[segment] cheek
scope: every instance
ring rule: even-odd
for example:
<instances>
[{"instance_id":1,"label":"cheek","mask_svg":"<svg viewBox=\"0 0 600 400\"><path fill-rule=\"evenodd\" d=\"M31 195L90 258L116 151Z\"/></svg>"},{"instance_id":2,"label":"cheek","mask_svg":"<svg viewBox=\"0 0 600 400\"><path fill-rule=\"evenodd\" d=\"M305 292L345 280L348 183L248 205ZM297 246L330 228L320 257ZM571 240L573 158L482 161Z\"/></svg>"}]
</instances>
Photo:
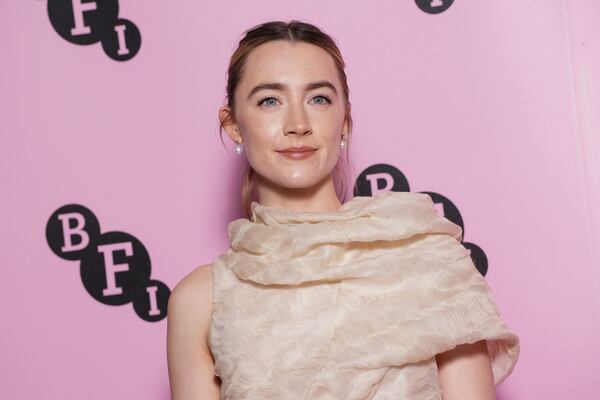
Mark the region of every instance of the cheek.
<instances>
[{"instance_id":1,"label":"cheek","mask_svg":"<svg viewBox=\"0 0 600 400\"><path fill-rule=\"evenodd\" d=\"M247 120L242 124L239 125L245 141L245 149L248 160L255 170L262 165L263 167L277 161L275 160L276 155L275 151L277 144L277 137L281 131L277 125L263 119L254 118L253 120Z\"/></svg>"},{"instance_id":2,"label":"cheek","mask_svg":"<svg viewBox=\"0 0 600 400\"><path fill-rule=\"evenodd\" d=\"M321 132L326 133L326 141L329 147L330 146L338 149L342 134L344 120L344 116L339 117L339 114L336 114L336 116L332 117L327 120L323 121Z\"/></svg>"},{"instance_id":3,"label":"cheek","mask_svg":"<svg viewBox=\"0 0 600 400\"><path fill-rule=\"evenodd\" d=\"M340 156L341 148L340 144L342 136L345 117L344 113L341 112L337 115L340 116L333 121L329 127L328 146L330 150L329 155L331 158L330 163L335 164Z\"/></svg>"},{"instance_id":4,"label":"cheek","mask_svg":"<svg viewBox=\"0 0 600 400\"><path fill-rule=\"evenodd\" d=\"M242 115L238 123L239 128L242 136L246 142L247 146L251 148L262 146L273 136L273 124L268 121L269 120L257 114L259 113L246 113Z\"/></svg>"},{"instance_id":5,"label":"cheek","mask_svg":"<svg viewBox=\"0 0 600 400\"><path fill-rule=\"evenodd\" d=\"M257 123L247 127L245 131L245 137L250 148L255 152L266 152L273 151L276 147L278 136L281 135L280 130L271 124L263 123Z\"/></svg>"},{"instance_id":6,"label":"cheek","mask_svg":"<svg viewBox=\"0 0 600 400\"><path fill-rule=\"evenodd\" d=\"M339 144L337 140L333 140L329 146L328 156L329 158L327 164L330 167L334 166L337 162L340 155L340 151Z\"/></svg>"}]
</instances>

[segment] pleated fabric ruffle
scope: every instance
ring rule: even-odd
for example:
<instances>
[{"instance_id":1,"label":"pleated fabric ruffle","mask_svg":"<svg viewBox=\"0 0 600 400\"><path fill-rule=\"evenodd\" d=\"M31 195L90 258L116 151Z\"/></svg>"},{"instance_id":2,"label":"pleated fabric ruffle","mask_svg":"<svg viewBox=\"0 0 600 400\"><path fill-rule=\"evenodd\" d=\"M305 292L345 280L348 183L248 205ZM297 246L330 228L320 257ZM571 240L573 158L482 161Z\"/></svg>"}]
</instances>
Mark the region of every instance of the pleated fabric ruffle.
<instances>
[{"instance_id":1,"label":"pleated fabric ruffle","mask_svg":"<svg viewBox=\"0 0 600 400\"><path fill-rule=\"evenodd\" d=\"M435 355L461 344L486 340L496 386L513 371L519 355L519 338L507 326L500 315L487 282L475 267L467 249L461 244L462 232L460 227L438 214L429 195L415 192L386 192L375 197L354 197L335 212L298 212L251 203L252 219L236 219L229 224L230 249L215 259L213 266L213 307L210 343L215 362L215 374L221 377L221 399L279 399L399 400L441 399L441 390Z\"/></svg>"}]
</instances>

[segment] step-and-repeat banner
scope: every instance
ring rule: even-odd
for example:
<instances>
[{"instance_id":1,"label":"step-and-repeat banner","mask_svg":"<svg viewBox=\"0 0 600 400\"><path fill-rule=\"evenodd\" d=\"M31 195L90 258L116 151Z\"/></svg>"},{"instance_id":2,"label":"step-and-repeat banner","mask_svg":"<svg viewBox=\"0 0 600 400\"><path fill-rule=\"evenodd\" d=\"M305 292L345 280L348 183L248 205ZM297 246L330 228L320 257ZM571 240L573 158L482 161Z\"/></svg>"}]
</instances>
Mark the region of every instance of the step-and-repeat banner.
<instances>
[{"instance_id":1,"label":"step-and-repeat banner","mask_svg":"<svg viewBox=\"0 0 600 400\"><path fill-rule=\"evenodd\" d=\"M354 128L350 155L359 196L390 190L430 193L441 214L463 227L463 242L492 289L501 315L521 340L521 357L511 376L497 388L499 399L597 399L600 392L600 272L596 245L600 237L600 56L600 5L592 0L508 0L504 1L446 0L301 1L165 2L119 0L1 0L0 5L0 68L1 264L2 270L0 364L1 372L0 399L169 399L166 351L167 301L176 283L198 266L209 263L228 247L227 223L243 215L240 205L240 182L244 165L225 134L225 148L219 137L217 110L224 103L228 60L245 30L266 21L296 19L317 25L336 40L346 61Z\"/></svg>"}]
</instances>

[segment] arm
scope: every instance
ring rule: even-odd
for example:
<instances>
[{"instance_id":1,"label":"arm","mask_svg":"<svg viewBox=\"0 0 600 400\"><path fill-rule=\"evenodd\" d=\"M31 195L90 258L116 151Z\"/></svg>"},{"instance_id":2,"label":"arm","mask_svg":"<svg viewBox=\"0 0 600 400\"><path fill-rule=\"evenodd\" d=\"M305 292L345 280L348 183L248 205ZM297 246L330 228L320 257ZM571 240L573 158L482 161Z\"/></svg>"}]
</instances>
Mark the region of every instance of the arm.
<instances>
[{"instance_id":1,"label":"arm","mask_svg":"<svg viewBox=\"0 0 600 400\"><path fill-rule=\"evenodd\" d=\"M465 344L459 345L448 351L436 355L436 360L438 367L442 390L444 400L495 400L495 388L489 355L487 349L485 339L472 344Z\"/></svg>"},{"instance_id":2,"label":"arm","mask_svg":"<svg viewBox=\"0 0 600 400\"><path fill-rule=\"evenodd\" d=\"M212 305L212 265L199 267L184 278L174 289L169 297L167 319L167 348L168 370L172 400L220 400L220 380L213 374L214 362L208 343Z\"/></svg>"}]
</instances>

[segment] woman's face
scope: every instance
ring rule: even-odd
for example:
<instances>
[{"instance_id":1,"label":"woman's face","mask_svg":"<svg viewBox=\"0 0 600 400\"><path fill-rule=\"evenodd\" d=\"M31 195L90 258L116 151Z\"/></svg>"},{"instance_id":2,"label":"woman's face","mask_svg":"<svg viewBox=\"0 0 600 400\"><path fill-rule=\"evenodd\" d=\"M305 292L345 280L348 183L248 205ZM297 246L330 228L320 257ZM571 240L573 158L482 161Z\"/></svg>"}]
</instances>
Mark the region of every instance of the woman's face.
<instances>
[{"instance_id":1,"label":"woman's face","mask_svg":"<svg viewBox=\"0 0 600 400\"><path fill-rule=\"evenodd\" d=\"M318 46L302 42L292 43L281 39L265 43L257 47L248 55L241 80L235 94L235 124L227 129L230 136L237 141L242 141L250 164L257 173L271 184L287 188L308 188L327 177L333 169L339 157L341 136L349 134L345 116L343 92L334 62L330 54ZM310 146L316 148L308 158L296 159L286 157L280 151L290 147Z\"/></svg>"}]
</instances>

